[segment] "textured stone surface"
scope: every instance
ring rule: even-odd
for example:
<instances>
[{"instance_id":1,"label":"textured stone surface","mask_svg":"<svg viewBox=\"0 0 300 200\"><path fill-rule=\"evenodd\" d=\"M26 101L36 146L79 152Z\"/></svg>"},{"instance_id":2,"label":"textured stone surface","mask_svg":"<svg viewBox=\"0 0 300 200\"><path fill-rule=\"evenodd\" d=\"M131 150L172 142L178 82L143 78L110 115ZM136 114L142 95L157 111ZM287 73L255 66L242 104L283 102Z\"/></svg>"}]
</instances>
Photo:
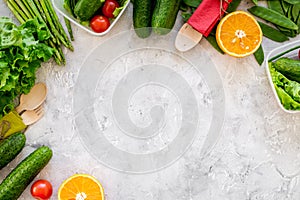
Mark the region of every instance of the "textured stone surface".
<instances>
[{"instance_id":1,"label":"textured stone surface","mask_svg":"<svg viewBox=\"0 0 300 200\"><path fill-rule=\"evenodd\" d=\"M82 143L75 126L73 108L73 94L80 68L85 58L97 45L118 33L132 29L132 5L130 5L118 23L106 37L98 37L92 36L73 25L75 40L74 44L75 52L65 50L68 64L64 67L57 66L52 62L44 64L38 73L38 80L46 83L48 87L48 96L45 104L46 114L39 122L28 128L26 132L27 140L26 146L20 155L7 167L1 171L0 180L22 159L32 151L38 145L49 145L54 151L53 159L36 179L41 178L48 179L53 183L54 191L52 199L56 199L57 191L63 180L75 173L88 173L93 175L104 185L106 199L110 200L157 199L169 200L178 199L204 199L225 200L258 199L267 200L300 199L299 177L300 161L300 134L299 114L287 114L280 110L276 102L267 78L264 67L258 66L253 56L241 59L237 59L217 53L204 39L200 44L213 59L222 80L226 99L226 114L222 132L216 144L210 153L204 157L200 156L201 146L194 145L178 160L171 165L154 173L140 174L132 174L113 170L100 163L90 155ZM281 44L272 42L264 37L263 43L266 53ZM1 0L0 15L12 16ZM27 188L20 199L30 199L29 187ZM240 8L244 9L252 5L251 1L244 1ZM178 30L182 23L179 16L174 30ZM102 124L109 126L109 123L104 120ZM294 40L300 39L299 35Z\"/></svg>"}]
</instances>

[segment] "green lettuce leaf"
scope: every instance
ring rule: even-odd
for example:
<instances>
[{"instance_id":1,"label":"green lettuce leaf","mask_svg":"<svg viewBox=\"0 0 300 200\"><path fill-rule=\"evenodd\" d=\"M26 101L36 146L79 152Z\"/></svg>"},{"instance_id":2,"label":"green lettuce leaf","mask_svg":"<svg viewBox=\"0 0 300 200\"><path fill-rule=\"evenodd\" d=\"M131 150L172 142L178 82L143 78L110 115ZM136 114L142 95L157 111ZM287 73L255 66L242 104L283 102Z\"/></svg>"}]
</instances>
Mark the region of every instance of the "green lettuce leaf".
<instances>
[{"instance_id":1,"label":"green lettuce leaf","mask_svg":"<svg viewBox=\"0 0 300 200\"><path fill-rule=\"evenodd\" d=\"M289 110L300 110L300 103L297 102L292 99L291 96L289 96L286 92L286 91L279 87L275 85L274 84L277 93L279 97L281 102L284 107L285 108Z\"/></svg>"},{"instance_id":2,"label":"green lettuce leaf","mask_svg":"<svg viewBox=\"0 0 300 200\"><path fill-rule=\"evenodd\" d=\"M286 109L293 110L300 110L300 83L290 80L283 75L274 68L274 63L269 62L269 65L270 73L278 96L282 104Z\"/></svg>"},{"instance_id":3,"label":"green lettuce leaf","mask_svg":"<svg viewBox=\"0 0 300 200\"><path fill-rule=\"evenodd\" d=\"M40 67L42 62L46 62L52 57L54 50L50 47L46 45L43 41L47 40L50 36L46 29L45 24L39 22L37 18L31 19L20 26L15 25L10 18L4 17L0 17L0 117L14 107L14 101L16 97L23 93L27 94L35 83L36 75L35 77L36 72Z\"/></svg>"},{"instance_id":4,"label":"green lettuce leaf","mask_svg":"<svg viewBox=\"0 0 300 200\"><path fill-rule=\"evenodd\" d=\"M126 4L127 4L129 0L123 0L119 3L121 3L121 6L115 9L113 13L113 17L114 15L115 19L124 8Z\"/></svg>"}]
</instances>

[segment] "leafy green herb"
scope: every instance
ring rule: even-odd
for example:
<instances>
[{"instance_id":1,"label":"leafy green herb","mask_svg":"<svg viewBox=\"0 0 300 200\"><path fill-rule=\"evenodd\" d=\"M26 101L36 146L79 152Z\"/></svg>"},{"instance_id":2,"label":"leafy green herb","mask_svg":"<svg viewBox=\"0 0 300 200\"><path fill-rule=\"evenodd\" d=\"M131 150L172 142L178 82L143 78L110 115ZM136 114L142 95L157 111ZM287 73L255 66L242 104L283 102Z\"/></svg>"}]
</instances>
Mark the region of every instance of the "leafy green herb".
<instances>
[{"instance_id":1,"label":"leafy green herb","mask_svg":"<svg viewBox=\"0 0 300 200\"><path fill-rule=\"evenodd\" d=\"M264 59L264 52L261 44L260 46L256 52L254 54L255 58L259 65L261 65L263 63Z\"/></svg>"},{"instance_id":2,"label":"leafy green herb","mask_svg":"<svg viewBox=\"0 0 300 200\"><path fill-rule=\"evenodd\" d=\"M235 11L236 11L237 8L241 2L241 0L233 0L229 5L227 11L229 13Z\"/></svg>"},{"instance_id":3,"label":"leafy green herb","mask_svg":"<svg viewBox=\"0 0 300 200\"><path fill-rule=\"evenodd\" d=\"M188 6L192 7L197 8L202 1L203 0L183 0L183 3L187 5Z\"/></svg>"},{"instance_id":4,"label":"leafy green herb","mask_svg":"<svg viewBox=\"0 0 300 200\"><path fill-rule=\"evenodd\" d=\"M219 46L216 40L216 39L215 35L210 34L207 38L206 36L206 39L219 53L224 54L224 53L220 47Z\"/></svg>"},{"instance_id":5,"label":"leafy green herb","mask_svg":"<svg viewBox=\"0 0 300 200\"><path fill-rule=\"evenodd\" d=\"M52 48L41 42L43 42L50 38L50 36L44 24L39 22L37 18L29 20L20 26L19 27L14 24L11 19L4 17L0 17L0 94L0 117L6 112L10 110L14 107L13 102L17 96L23 93L27 94L35 83L35 74L37 70L41 65L41 63L49 60L52 56L54 52Z\"/></svg>"}]
</instances>

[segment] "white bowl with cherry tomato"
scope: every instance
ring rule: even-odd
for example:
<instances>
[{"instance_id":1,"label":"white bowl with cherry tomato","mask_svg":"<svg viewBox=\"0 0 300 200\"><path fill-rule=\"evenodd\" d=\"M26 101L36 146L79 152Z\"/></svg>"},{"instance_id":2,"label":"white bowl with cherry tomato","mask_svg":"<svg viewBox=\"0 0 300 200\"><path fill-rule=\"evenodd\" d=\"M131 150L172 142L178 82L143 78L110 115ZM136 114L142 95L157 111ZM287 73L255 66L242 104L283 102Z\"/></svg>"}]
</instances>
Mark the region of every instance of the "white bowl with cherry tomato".
<instances>
[{"instance_id":1,"label":"white bowl with cherry tomato","mask_svg":"<svg viewBox=\"0 0 300 200\"><path fill-rule=\"evenodd\" d=\"M114 26L122 15L128 6L130 2L130 0L105 0L101 7L93 16L90 20L85 22L81 22L65 9L63 5L64 4L64 0L52 0L52 2L56 10L60 13L65 17L78 26L91 34L97 36L103 36L109 32Z\"/></svg>"}]
</instances>

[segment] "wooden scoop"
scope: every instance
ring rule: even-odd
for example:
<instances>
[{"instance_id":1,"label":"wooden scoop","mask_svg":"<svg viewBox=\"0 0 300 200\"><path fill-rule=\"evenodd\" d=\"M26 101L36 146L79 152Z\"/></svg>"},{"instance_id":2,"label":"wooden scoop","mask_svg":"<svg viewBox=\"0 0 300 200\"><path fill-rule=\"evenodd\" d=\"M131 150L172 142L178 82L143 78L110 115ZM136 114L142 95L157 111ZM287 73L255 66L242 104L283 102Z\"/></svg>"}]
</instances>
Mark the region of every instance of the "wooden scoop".
<instances>
[{"instance_id":1,"label":"wooden scoop","mask_svg":"<svg viewBox=\"0 0 300 200\"><path fill-rule=\"evenodd\" d=\"M197 45L203 36L207 37L210 33L221 17L223 15L229 4L233 0L203 0L193 14L189 19L188 22L183 25L177 35L175 42L175 47L180 51L186 51L192 48Z\"/></svg>"},{"instance_id":2,"label":"wooden scoop","mask_svg":"<svg viewBox=\"0 0 300 200\"><path fill-rule=\"evenodd\" d=\"M20 104L14 109L20 114L22 111L27 110L33 110L40 106L45 100L46 99L47 91L46 85L43 83L38 83L34 85L28 94L22 94L20 98Z\"/></svg>"}]
</instances>

